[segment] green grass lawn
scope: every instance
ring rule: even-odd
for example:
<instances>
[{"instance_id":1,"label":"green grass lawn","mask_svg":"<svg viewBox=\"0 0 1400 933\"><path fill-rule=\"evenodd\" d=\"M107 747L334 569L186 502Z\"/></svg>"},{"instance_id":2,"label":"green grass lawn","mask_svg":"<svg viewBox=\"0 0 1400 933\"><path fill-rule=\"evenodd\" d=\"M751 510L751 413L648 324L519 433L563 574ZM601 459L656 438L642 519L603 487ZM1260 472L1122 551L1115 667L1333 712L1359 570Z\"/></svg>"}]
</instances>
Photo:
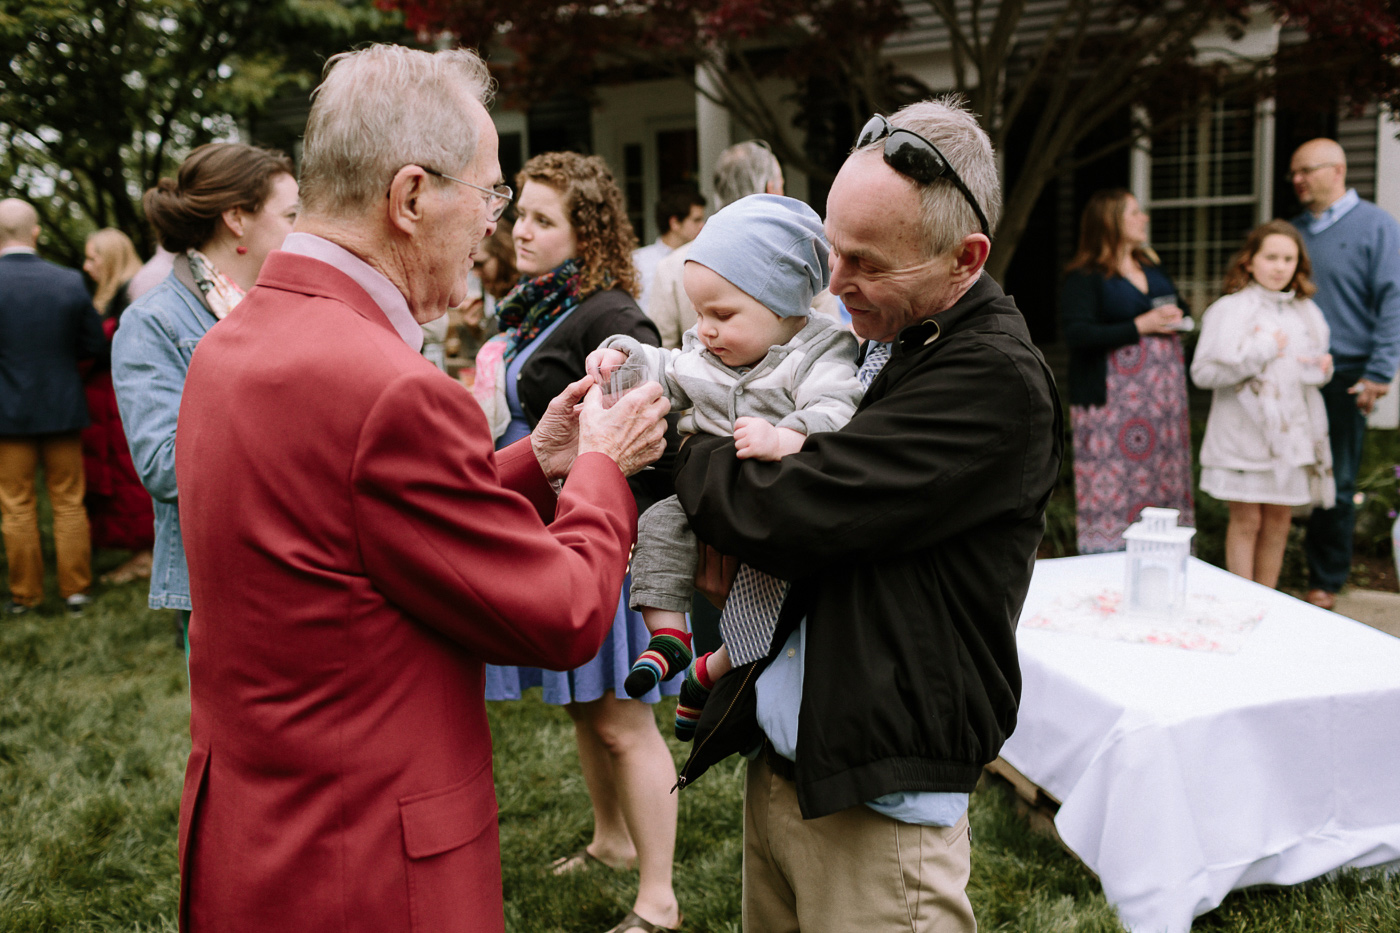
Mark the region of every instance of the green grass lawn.
<instances>
[{"instance_id":1,"label":"green grass lawn","mask_svg":"<svg viewBox=\"0 0 1400 933\"><path fill-rule=\"evenodd\" d=\"M188 710L183 659L171 643L172 613L146 610L143 582L97 589L94 604L83 617L69 617L52 597L42 612L0 621L0 931L104 930L129 931L173 930L177 898L176 837L178 802L188 741ZM507 926L514 933L599 932L615 924L634 894L635 875L595 869L556 879L545 870L550 859L576 849L589 838L589 810L566 716L533 698L491 708L501 820ZM1031 832L1001 784L986 784L973 796L973 869L971 895L982 930L1065 933L1121 930L1091 874L1052 840ZM739 931L740 766L735 760L721 765L681 795L676 881L688 931ZM1347 877L1289 888L1264 888L1236 894L1195 926L1204 931L1385 931L1400 931L1400 879ZM672 701L657 706L658 722L670 722ZM98 571L119 562L121 554L101 554Z\"/></svg>"}]
</instances>

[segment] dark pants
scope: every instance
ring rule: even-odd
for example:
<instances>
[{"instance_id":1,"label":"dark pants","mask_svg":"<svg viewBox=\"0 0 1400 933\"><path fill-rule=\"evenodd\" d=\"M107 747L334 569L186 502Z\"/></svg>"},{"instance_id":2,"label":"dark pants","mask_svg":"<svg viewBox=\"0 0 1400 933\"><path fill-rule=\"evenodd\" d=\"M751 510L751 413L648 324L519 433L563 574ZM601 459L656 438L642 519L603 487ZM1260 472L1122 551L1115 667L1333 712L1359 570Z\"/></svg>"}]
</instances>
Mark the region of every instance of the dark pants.
<instances>
[{"instance_id":1,"label":"dark pants","mask_svg":"<svg viewBox=\"0 0 1400 933\"><path fill-rule=\"evenodd\" d=\"M1349 575L1353 549L1356 481L1360 466L1366 427L1366 417L1357 409L1355 396L1347 391L1362 377L1363 369L1339 368L1330 382L1321 389L1329 423L1329 434L1336 488L1336 506L1331 509L1314 509L1307 523L1305 549L1309 573L1309 587L1335 593L1341 590Z\"/></svg>"}]
</instances>

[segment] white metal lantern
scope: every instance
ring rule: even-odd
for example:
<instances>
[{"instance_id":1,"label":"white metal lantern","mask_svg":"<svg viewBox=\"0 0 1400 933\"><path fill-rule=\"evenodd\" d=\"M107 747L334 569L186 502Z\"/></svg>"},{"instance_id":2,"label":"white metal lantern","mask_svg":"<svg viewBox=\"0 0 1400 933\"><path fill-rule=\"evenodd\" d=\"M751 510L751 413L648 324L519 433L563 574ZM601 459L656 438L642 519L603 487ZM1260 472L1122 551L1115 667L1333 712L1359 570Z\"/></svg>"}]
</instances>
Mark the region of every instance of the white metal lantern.
<instances>
[{"instance_id":1,"label":"white metal lantern","mask_svg":"<svg viewBox=\"0 0 1400 933\"><path fill-rule=\"evenodd\" d=\"M1191 540L1196 529L1177 526L1179 510L1149 507L1142 510L1139 521L1131 525L1123 534L1127 544L1127 561L1125 587L1128 607L1133 610L1170 613L1184 608L1186 597L1186 578Z\"/></svg>"}]
</instances>

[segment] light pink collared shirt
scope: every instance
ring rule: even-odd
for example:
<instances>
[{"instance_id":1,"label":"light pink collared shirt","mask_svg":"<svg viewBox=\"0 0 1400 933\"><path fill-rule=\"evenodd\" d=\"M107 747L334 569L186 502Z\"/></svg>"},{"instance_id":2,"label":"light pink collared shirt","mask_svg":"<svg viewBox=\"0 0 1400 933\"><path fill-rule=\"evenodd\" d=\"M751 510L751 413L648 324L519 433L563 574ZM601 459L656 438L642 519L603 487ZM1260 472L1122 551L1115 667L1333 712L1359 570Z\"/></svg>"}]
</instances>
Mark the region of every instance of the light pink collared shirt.
<instances>
[{"instance_id":1,"label":"light pink collared shirt","mask_svg":"<svg viewBox=\"0 0 1400 933\"><path fill-rule=\"evenodd\" d=\"M0 250L0 256L18 253L36 255L36 250L32 247L17 245L6 247Z\"/></svg>"},{"instance_id":2,"label":"light pink collared shirt","mask_svg":"<svg viewBox=\"0 0 1400 933\"><path fill-rule=\"evenodd\" d=\"M289 234L281 247L283 251L312 258L332 266L348 276L363 288L379 307L401 338L416 352L421 353L424 339L422 328L414 318L403 295L389 279L351 252L325 238L302 232Z\"/></svg>"}]
</instances>

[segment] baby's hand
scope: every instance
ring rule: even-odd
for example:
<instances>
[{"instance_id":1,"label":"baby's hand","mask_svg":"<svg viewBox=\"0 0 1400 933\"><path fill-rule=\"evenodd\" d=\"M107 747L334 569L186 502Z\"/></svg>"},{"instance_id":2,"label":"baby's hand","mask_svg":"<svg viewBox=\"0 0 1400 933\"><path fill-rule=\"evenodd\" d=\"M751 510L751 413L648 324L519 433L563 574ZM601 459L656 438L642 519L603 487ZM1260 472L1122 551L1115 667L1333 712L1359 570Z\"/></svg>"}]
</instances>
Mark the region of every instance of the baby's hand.
<instances>
[{"instance_id":1,"label":"baby's hand","mask_svg":"<svg viewBox=\"0 0 1400 933\"><path fill-rule=\"evenodd\" d=\"M775 460L779 458L777 451L777 428L765 420L755 417L741 417L735 421L735 439L737 456L742 459L753 458L765 460Z\"/></svg>"},{"instance_id":2,"label":"baby's hand","mask_svg":"<svg viewBox=\"0 0 1400 933\"><path fill-rule=\"evenodd\" d=\"M593 377L596 383L605 388L612 372L626 362L628 355L623 351L613 348L601 348L591 352L586 359L585 364L586 372Z\"/></svg>"},{"instance_id":3,"label":"baby's hand","mask_svg":"<svg viewBox=\"0 0 1400 933\"><path fill-rule=\"evenodd\" d=\"M807 438L803 433L789 429L776 427L763 419L755 417L741 417L735 423L736 454L741 459L753 458L768 461L776 461L789 454L799 451Z\"/></svg>"}]
</instances>

